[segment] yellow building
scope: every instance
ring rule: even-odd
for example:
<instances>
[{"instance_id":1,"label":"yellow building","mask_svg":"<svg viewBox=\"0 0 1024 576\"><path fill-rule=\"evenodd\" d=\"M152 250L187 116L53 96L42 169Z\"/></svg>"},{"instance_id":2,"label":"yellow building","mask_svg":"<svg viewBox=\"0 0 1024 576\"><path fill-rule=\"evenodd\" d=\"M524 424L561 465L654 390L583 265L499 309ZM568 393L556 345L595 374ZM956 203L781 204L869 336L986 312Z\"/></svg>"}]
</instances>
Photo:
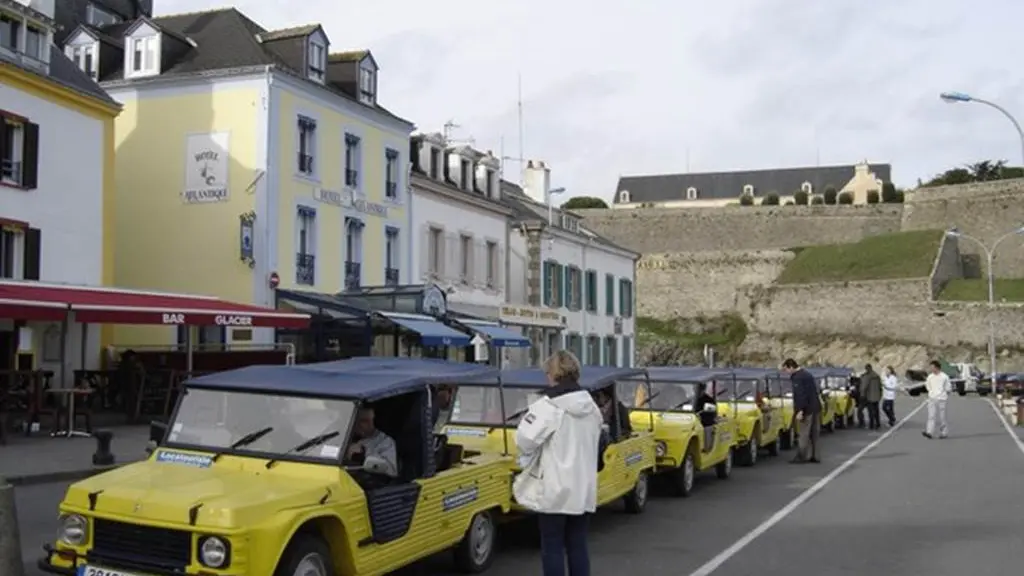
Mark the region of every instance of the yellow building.
<instances>
[{"instance_id":1,"label":"yellow building","mask_svg":"<svg viewBox=\"0 0 1024 576\"><path fill-rule=\"evenodd\" d=\"M234 301L274 307L276 290L294 288L330 294L362 286L399 285L409 279L410 240L406 165L412 124L386 110L377 103L378 67L368 51L331 54L329 38L319 25L269 32L233 8L207 12L139 19L97 27L83 23L69 36L63 50L125 107L116 124L116 282L122 286L216 295ZM182 338L170 328L118 328L117 343L169 345ZM273 341L273 331L211 328L200 334L199 344Z\"/></svg>"}]
</instances>

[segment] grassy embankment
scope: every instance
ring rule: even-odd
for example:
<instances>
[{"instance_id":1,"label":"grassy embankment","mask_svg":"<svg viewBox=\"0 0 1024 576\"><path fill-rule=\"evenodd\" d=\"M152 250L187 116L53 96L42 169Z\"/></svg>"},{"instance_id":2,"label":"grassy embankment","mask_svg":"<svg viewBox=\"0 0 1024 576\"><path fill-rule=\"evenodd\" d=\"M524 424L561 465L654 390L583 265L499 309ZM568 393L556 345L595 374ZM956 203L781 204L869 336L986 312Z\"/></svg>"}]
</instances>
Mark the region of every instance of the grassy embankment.
<instances>
[{"instance_id":1,"label":"grassy embankment","mask_svg":"<svg viewBox=\"0 0 1024 576\"><path fill-rule=\"evenodd\" d=\"M866 238L856 243L814 246L794 249L796 256L786 267L777 280L778 284L795 284L917 278L929 277L944 233L940 231L925 230L887 234Z\"/></svg>"}]
</instances>

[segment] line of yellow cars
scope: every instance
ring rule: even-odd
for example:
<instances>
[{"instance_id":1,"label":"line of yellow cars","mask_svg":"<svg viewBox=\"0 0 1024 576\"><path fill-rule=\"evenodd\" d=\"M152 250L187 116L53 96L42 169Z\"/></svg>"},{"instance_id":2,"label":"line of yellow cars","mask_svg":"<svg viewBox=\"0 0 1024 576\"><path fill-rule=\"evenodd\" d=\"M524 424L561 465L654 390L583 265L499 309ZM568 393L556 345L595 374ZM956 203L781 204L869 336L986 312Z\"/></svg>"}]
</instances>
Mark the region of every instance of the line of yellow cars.
<instances>
[{"instance_id":1,"label":"line of yellow cars","mask_svg":"<svg viewBox=\"0 0 1024 576\"><path fill-rule=\"evenodd\" d=\"M154 450L148 459L72 484L60 505L57 541L46 545L37 565L45 572L70 576L346 576L383 575L450 548L457 567L467 573L485 572L495 558L497 525L523 514L512 497L511 481L518 468L514 438L517 421L548 384L540 369L499 371L485 366L422 359L357 358L343 361L295 366L256 366L207 375L186 382L170 421L153 425ZM676 496L690 495L696 474L713 469L720 479L729 478L734 464L754 466L764 451L771 455L794 445L793 413L789 378L774 370L750 368L657 367L645 368L584 367L580 384L600 400L629 410L608 409L607 442L598 476L599 506L622 500L628 512L639 513L646 507L652 478L665 478ZM854 416L849 369L817 369L829 427L850 425ZM392 440L393 468L379 456L353 451L355 432L367 435L367 406L379 432ZM443 411L435 404L440 389L455 389L451 402Z\"/></svg>"}]
</instances>

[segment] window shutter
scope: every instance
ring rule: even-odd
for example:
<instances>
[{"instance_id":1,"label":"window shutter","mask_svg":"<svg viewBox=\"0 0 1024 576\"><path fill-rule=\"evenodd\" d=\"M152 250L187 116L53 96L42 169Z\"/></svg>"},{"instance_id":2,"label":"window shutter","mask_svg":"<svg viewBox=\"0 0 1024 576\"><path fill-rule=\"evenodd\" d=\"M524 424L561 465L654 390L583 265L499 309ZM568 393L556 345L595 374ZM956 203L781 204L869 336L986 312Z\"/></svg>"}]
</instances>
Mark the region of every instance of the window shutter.
<instances>
[{"instance_id":1,"label":"window shutter","mask_svg":"<svg viewBox=\"0 0 1024 576\"><path fill-rule=\"evenodd\" d=\"M24 128L24 141L22 169L22 187L29 189L35 189L38 185L39 140L39 125L32 123L25 123Z\"/></svg>"},{"instance_id":2,"label":"window shutter","mask_svg":"<svg viewBox=\"0 0 1024 576\"><path fill-rule=\"evenodd\" d=\"M552 265L549 261L542 264L543 268L543 304L546 306L551 306L553 294L552 287Z\"/></svg>"},{"instance_id":3,"label":"window shutter","mask_svg":"<svg viewBox=\"0 0 1024 576\"><path fill-rule=\"evenodd\" d=\"M7 144L7 133L9 129L8 124L3 120L5 119L0 115L0 158L8 157Z\"/></svg>"},{"instance_id":4,"label":"window shutter","mask_svg":"<svg viewBox=\"0 0 1024 576\"><path fill-rule=\"evenodd\" d=\"M614 299L615 289L614 278L610 275L606 275L605 282L605 286L606 296L605 300L606 308L606 315L610 316L614 316Z\"/></svg>"},{"instance_id":5,"label":"window shutter","mask_svg":"<svg viewBox=\"0 0 1024 576\"><path fill-rule=\"evenodd\" d=\"M571 303L570 280L571 269L567 266L563 266L563 295L562 306L569 308Z\"/></svg>"},{"instance_id":6,"label":"window shutter","mask_svg":"<svg viewBox=\"0 0 1024 576\"><path fill-rule=\"evenodd\" d=\"M623 316L625 312L625 284L623 280L619 280L619 302L618 306L619 316Z\"/></svg>"},{"instance_id":7,"label":"window shutter","mask_svg":"<svg viewBox=\"0 0 1024 576\"><path fill-rule=\"evenodd\" d=\"M39 280L41 268L41 230L36 228L28 228L25 233L24 244L24 261L23 278L27 280Z\"/></svg>"}]
</instances>

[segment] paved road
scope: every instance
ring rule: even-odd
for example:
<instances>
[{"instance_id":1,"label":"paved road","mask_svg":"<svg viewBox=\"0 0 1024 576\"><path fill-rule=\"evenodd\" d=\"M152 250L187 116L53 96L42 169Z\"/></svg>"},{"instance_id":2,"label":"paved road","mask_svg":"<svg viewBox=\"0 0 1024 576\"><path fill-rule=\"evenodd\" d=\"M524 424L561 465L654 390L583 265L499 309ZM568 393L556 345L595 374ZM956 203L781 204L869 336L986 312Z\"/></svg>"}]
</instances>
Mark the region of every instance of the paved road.
<instances>
[{"instance_id":1,"label":"paved road","mask_svg":"<svg viewBox=\"0 0 1024 576\"><path fill-rule=\"evenodd\" d=\"M821 490L715 569L717 576L764 574L765 570L792 571L794 558L807 557L807 570L824 575L877 573L895 576L957 574L970 570L973 576L1012 573L1020 535L1016 533L1024 507L1012 501L1024 467L1024 457L985 401L970 397L949 402L953 436L945 441L928 441L920 435L924 420L923 411L834 479L827 482ZM630 517L619 508L603 511L592 520L591 542L595 576L630 573L690 575L764 523L882 434L849 429L823 437L825 463L820 465L788 466L789 455L762 461L753 469L736 468L732 479L722 482L709 475L701 479L693 496L684 500L657 495L643 515ZM52 484L18 488L18 501L26 559L35 558L40 543L52 537L54 511L66 485ZM515 576L540 570L536 534L527 523L504 530L500 555L489 573L493 576ZM447 556L441 556L403 573L440 576L452 574ZM901 408L908 411L918 402L903 398ZM969 485L984 486L984 490L963 490ZM40 574L31 568L29 576Z\"/></svg>"}]
</instances>

